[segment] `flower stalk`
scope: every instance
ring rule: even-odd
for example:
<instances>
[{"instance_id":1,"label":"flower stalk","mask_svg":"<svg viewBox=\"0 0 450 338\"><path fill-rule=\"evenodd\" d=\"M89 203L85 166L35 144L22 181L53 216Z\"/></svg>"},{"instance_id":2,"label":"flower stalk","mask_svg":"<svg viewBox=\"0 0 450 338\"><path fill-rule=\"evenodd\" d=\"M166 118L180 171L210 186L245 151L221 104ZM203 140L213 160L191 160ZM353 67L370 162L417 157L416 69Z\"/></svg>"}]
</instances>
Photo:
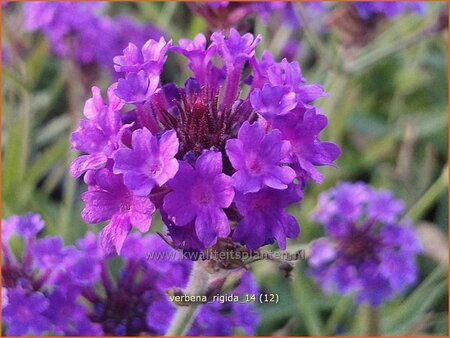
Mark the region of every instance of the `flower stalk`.
<instances>
[{"instance_id":1,"label":"flower stalk","mask_svg":"<svg viewBox=\"0 0 450 338\"><path fill-rule=\"evenodd\" d=\"M448 174L449 176L448 168L447 164L438 178L429 188L422 196L411 208L408 212L406 216L413 221L418 221L429 208L431 206L432 206L442 193L444 193L447 188L448 184Z\"/></svg>"},{"instance_id":2,"label":"flower stalk","mask_svg":"<svg viewBox=\"0 0 450 338\"><path fill-rule=\"evenodd\" d=\"M199 303L191 303L187 306L179 306L167 332L165 336L181 336L186 335L200 308L201 304ZM205 268L201 261L194 262L194 264L185 293L192 296L203 295L207 293L209 283L211 276L209 272Z\"/></svg>"},{"instance_id":3,"label":"flower stalk","mask_svg":"<svg viewBox=\"0 0 450 338\"><path fill-rule=\"evenodd\" d=\"M369 307L366 307L364 312L365 320L365 326L366 330L365 335L370 336L379 336L380 334L379 319L379 312L377 308L371 306L367 306Z\"/></svg>"}]
</instances>

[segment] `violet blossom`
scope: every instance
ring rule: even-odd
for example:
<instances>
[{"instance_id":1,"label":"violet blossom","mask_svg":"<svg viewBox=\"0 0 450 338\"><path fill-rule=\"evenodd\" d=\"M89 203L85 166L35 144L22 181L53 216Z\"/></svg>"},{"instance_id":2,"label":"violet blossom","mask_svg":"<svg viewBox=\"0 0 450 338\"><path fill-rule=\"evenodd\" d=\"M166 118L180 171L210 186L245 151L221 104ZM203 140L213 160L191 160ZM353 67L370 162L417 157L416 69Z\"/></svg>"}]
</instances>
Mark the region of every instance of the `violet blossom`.
<instances>
[{"instance_id":1,"label":"violet blossom","mask_svg":"<svg viewBox=\"0 0 450 338\"><path fill-rule=\"evenodd\" d=\"M322 176L316 167L333 164L340 154L338 146L320 140L320 133L326 127L327 119L313 103L316 99L325 95L321 86L307 84L297 62L276 62L267 50L260 61L255 55L255 49L262 39L248 33L241 36L234 28L226 35L218 31L212 34L210 44L201 33L191 41L182 38L178 46L163 38L146 42L142 48L130 43L122 55L114 58L116 71L121 75L118 82L111 85L108 91L108 103L104 103L97 87L93 91L94 97L88 101L80 127L72 136L72 147L82 152L81 156L73 162L71 170L75 178L83 174L89 191L82 197L86 205L82 215L88 223L109 222L102 235L102 242L108 251L114 246L118 252L133 226L144 232L149 229L153 212L159 211L167 228L167 234L174 246L185 249L202 250L236 237L236 242L254 248L274 239L284 248L287 238L295 238L299 232L298 225L284 210L297 201L310 180L321 182ZM182 87L162 81L167 56L173 52L184 57L193 74ZM267 217L277 221L269 226L256 210L251 212L239 206L239 198L257 198L271 188L281 198L275 207L265 210ZM258 239L254 241L245 235L248 226L259 226ZM272 104L268 98L273 92L281 105Z\"/></svg>"},{"instance_id":2,"label":"violet blossom","mask_svg":"<svg viewBox=\"0 0 450 338\"><path fill-rule=\"evenodd\" d=\"M80 3L39 1L24 3L25 28L31 32L40 32L49 40L52 51L57 57L69 57L77 62L82 66L95 65L111 70L112 59L130 42L142 46L148 38L158 39L163 34L151 25L141 25L137 23L130 17L122 15L112 19L103 13L107 7L107 2L89 2Z\"/></svg>"},{"instance_id":3,"label":"violet blossom","mask_svg":"<svg viewBox=\"0 0 450 338\"><path fill-rule=\"evenodd\" d=\"M313 215L313 219L323 225L325 229L326 236L313 242L309 260L310 268L309 273L325 292L336 291L341 294L355 294L357 303L367 303L373 306L379 306L403 291L416 281L418 271L416 263L416 255L421 252L421 245L414 230L407 220L403 220L404 205L402 201L398 200L388 191L378 191L363 183L349 183L343 182L335 188L320 195L317 209Z\"/></svg>"},{"instance_id":4,"label":"violet blossom","mask_svg":"<svg viewBox=\"0 0 450 338\"><path fill-rule=\"evenodd\" d=\"M22 233L17 226L17 221L27 225L27 229L39 229L43 224L39 216L30 214L23 217L15 216L3 221L12 236L2 236L3 255L2 270L3 283L2 292L2 317L7 336L44 335L92 336L111 335L131 336L150 335L164 335L177 308L167 295L175 289L186 287L193 263L168 246L157 235L143 236L135 234L128 237L124 243L121 258L121 269L111 274L110 266L118 257L104 252L96 235L88 233L74 246L65 246L60 239L49 237L37 238L37 232ZM231 336L236 329L241 329L248 335L253 335L260 319L254 303L211 302L203 305L187 335L204 336ZM239 284L233 290L233 294L243 297L247 294L259 294L257 287L250 273L243 273ZM24 251L18 258L8 245L13 235L24 242Z\"/></svg>"}]
</instances>

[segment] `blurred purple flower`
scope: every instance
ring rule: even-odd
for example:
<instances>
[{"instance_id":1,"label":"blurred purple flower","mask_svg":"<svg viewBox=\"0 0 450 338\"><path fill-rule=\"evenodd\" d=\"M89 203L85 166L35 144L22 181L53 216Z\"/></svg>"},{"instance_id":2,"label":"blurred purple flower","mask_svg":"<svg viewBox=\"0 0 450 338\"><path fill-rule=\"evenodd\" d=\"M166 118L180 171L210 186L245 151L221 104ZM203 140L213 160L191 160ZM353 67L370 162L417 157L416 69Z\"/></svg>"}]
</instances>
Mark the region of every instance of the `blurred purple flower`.
<instances>
[{"instance_id":1,"label":"blurred purple flower","mask_svg":"<svg viewBox=\"0 0 450 338\"><path fill-rule=\"evenodd\" d=\"M309 261L310 265L309 273L326 292L336 291L342 294L355 293L357 303L367 303L373 306L379 306L414 283L417 277L416 255L421 252L421 246L414 230L407 221L402 221L403 202L395 199L389 191L377 191L369 186L362 183L341 183L336 188L324 193L320 196L318 208L313 215L313 219L323 224L327 237L313 242ZM380 207L381 201L385 207Z\"/></svg>"},{"instance_id":2,"label":"blurred purple flower","mask_svg":"<svg viewBox=\"0 0 450 338\"><path fill-rule=\"evenodd\" d=\"M37 31L41 32L49 39L52 50L57 56L72 58L83 66L94 64L111 70L111 60L130 42L142 46L144 42L151 38L157 39L163 34L151 25L142 26L138 24L131 18L123 15L116 18L108 17L101 13L107 8L107 3L103 2L78 3L60 2L32 2L24 4L25 25L27 30L32 32Z\"/></svg>"},{"instance_id":3,"label":"blurred purple flower","mask_svg":"<svg viewBox=\"0 0 450 338\"><path fill-rule=\"evenodd\" d=\"M364 20L368 20L378 15L381 15L391 20L406 12L414 12L418 14L423 14L426 9L427 4L424 2L378 2L375 1L371 2L357 2L351 3L357 10L359 17Z\"/></svg>"},{"instance_id":4,"label":"blurred purple flower","mask_svg":"<svg viewBox=\"0 0 450 338\"><path fill-rule=\"evenodd\" d=\"M2 291L2 317L6 335L42 335L46 334L76 336L91 336L114 335L133 336L164 335L175 312L176 308L167 295L172 288L185 288L193 263L181 254L168 246L156 235L142 237L136 234L129 236L123 245L121 267L112 274L110 268L112 263L117 260L117 256L105 254L100 245L101 239L89 232L83 239L79 240L75 247L63 246L61 240L50 237L40 239L19 234L19 238L25 240L23 257L15 257L9 247L9 242L2 238L4 258L2 265L3 286ZM187 334L205 336L230 335L238 328L242 329L249 335L253 335L260 318L253 303L214 303L204 305L194 321L191 329ZM250 273L244 273L239 286L232 292L237 295L258 294L257 287ZM48 256L50 246L55 248L55 255L64 252L59 259L46 260L46 264L35 264L35 259L42 261L43 256Z\"/></svg>"},{"instance_id":5,"label":"blurred purple flower","mask_svg":"<svg viewBox=\"0 0 450 338\"><path fill-rule=\"evenodd\" d=\"M40 215L32 213L28 213L22 216L12 216L8 219L3 222L2 227L2 238L8 241L12 235L22 236L26 238L32 238L36 236L44 227L44 222Z\"/></svg>"},{"instance_id":6,"label":"blurred purple flower","mask_svg":"<svg viewBox=\"0 0 450 338\"><path fill-rule=\"evenodd\" d=\"M13 336L42 335L47 331L50 326L49 320L43 316L43 312L48 308L49 302L43 294L36 292L28 296L23 289L17 288L9 291L8 294L8 304L2 311L3 321L8 323L7 334Z\"/></svg>"}]
</instances>

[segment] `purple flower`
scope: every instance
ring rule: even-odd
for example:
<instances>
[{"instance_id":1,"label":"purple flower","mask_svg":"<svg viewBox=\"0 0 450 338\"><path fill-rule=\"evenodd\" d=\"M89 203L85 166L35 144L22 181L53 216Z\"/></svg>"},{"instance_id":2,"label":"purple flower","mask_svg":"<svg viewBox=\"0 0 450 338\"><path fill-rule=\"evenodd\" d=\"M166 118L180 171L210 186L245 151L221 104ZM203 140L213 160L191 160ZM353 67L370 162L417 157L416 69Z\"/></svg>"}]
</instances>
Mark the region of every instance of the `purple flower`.
<instances>
[{"instance_id":1,"label":"purple flower","mask_svg":"<svg viewBox=\"0 0 450 338\"><path fill-rule=\"evenodd\" d=\"M2 237L3 256L2 265L2 300L8 300L2 305L3 323L6 328L6 335L41 335L45 334L66 335L75 335L82 334L91 336L100 334L92 327L87 331L77 331L76 327L80 325L87 328L89 322L84 308L74 300L78 297L78 289L66 284L72 282L74 278L66 278L69 271L67 262L71 258L77 257L80 253L74 252L74 248L63 246L61 239L56 237L45 237L41 239L36 239L36 232L15 232L19 239L23 241L23 248L18 257L9 249L9 239ZM31 214L24 216L12 216L9 220L4 220L2 224L9 223L28 222ZM32 215L42 223L39 215ZM38 228L43 228L43 222Z\"/></svg>"},{"instance_id":2,"label":"purple flower","mask_svg":"<svg viewBox=\"0 0 450 338\"><path fill-rule=\"evenodd\" d=\"M180 162L179 170L175 177L168 184L172 190L165 198L163 207L169 218L172 221L178 226L184 226L195 219L195 228L199 239L208 247L216 243L217 239L225 237L230 233L230 228L229 221L223 209L227 208L231 205L234 196L233 183L230 177L222 173L222 161L221 154L216 152L209 151L202 154L197 160L194 168L186 162Z\"/></svg>"},{"instance_id":3,"label":"purple flower","mask_svg":"<svg viewBox=\"0 0 450 338\"><path fill-rule=\"evenodd\" d=\"M246 121L240 128L237 139L228 140L226 146L226 151L229 157L231 163L236 172L233 176L236 189L244 193L255 192L266 186L276 189L286 189L288 184L292 182L296 175L294 170L287 166L281 166L281 164L288 154L289 150L289 142L281 140L281 134L278 130L274 130L266 134L262 126L257 123L251 125Z\"/></svg>"},{"instance_id":4,"label":"purple flower","mask_svg":"<svg viewBox=\"0 0 450 338\"><path fill-rule=\"evenodd\" d=\"M269 119L273 116L285 115L295 108L297 104L297 100L296 93L292 91L286 91L283 86L274 86L267 84L261 89L257 88L252 92L251 97L251 103L255 110L265 118Z\"/></svg>"},{"instance_id":5,"label":"purple flower","mask_svg":"<svg viewBox=\"0 0 450 338\"><path fill-rule=\"evenodd\" d=\"M171 41L167 42L165 40L162 36L159 41L149 40L144 44L141 50L134 44L130 43L123 51L123 56L118 56L114 57L114 63L116 64L114 67L117 72L127 72L137 73L143 70L147 73L154 73L158 76L161 71L166 59L166 54L171 45Z\"/></svg>"},{"instance_id":6,"label":"purple flower","mask_svg":"<svg viewBox=\"0 0 450 338\"><path fill-rule=\"evenodd\" d=\"M110 158L119 145L119 141L124 128L122 126L120 119L119 111L124 105L123 101L114 94L115 84L108 88L108 104L105 104L101 96L101 90L97 87L93 87L92 90L93 97L86 101L83 113L86 118L80 121L80 126L71 136L71 144L72 148L87 154L81 156L74 160L71 166L71 173L73 177L78 177L88 170L103 168L108 158Z\"/></svg>"},{"instance_id":7,"label":"purple flower","mask_svg":"<svg viewBox=\"0 0 450 338\"><path fill-rule=\"evenodd\" d=\"M83 239L79 240L75 247L61 246L61 242L51 237L39 239L20 234L19 238L25 240L23 257L14 257L7 242L2 238L4 250L2 265L3 286L2 291L2 317L6 335L41 335L48 334L74 336L93 336L114 335L135 336L164 335L176 310L175 306L168 297L168 291L174 288L185 288L187 283L193 262L184 258L182 254L166 245L162 239L155 235L141 237L138 233L130 235L124 242L119 268L112 274L110 270L111 264L117 261L117 256L105 254L100 247L101 238L89 232ZM224 303L215 302L203 306L193 323L188 335L213 336L233 333L238 327L250 335L254 334L259 318L254 304ZM237 295L258 294L257 287L251 275L238 270L228 272L234 275L242 275L241 284L232 292ZM48 256L49 247L55 247L55 255L65 251L59 260L47 260L47 264L35 264L36 256L41 262L43 256Z\"/></svg>"},{"instance_id":8,"label":"purple flower","mask_svg":"<svg viewBox=\"0 0 450 338\"><path fill-rule=\"evenodd\" d=\"M401 220L403 209L403 202L395 199L389 191L377 191L369 186L362 183L341 183L336 188L324 193L320 197L318 208L312 217L323 224L327 237L317 240L312 244L309 262L310 266L310 274L327 293L335 290L340 294L356 293L356 300L360 303L367 303L373 306L379 306L414 283L417 276L416 255L422 250L414 230L407 222ZM384 203L385 208L381 208L380 203Z\"/></svg>"},{"instance_id":9,"label":"purple flower","mask_svg":"<svg viewBox=\"0 0 450 338\"><path fill-rule=\"evenodd\" d=\"M159 85L159 76L152 74L147 74L143 69L137 73L128 73L124 79L119 79L115 93L122 99L127 103L141 103L147 100L155 91Z\"/></svg>"},{"instance_id":10,"label":"purple flower","mask_svg":"<svg viewBox=\"0 0 450 338\"><path fill-rule=\"evenodd\" d=\"M102 230L100 238L103 247L108 253L114 249L119 253L126 237L134 225L140 232L146 232L150 227L155 207L148 197L142 197L134 195L124 184L122 175L115 175L108 169L103 169L98 171L95 177L95 185L91 185L88 192L84 193L82 198L85 203L85 207L82 212L82 216L85 221L90 224L97 224L109 220L111 222Z\"/></svg>"},{"instance_id":11,"label":"purple flower","mask_svg":"<svg viewBox=\"0 0 450 338\"><path fill-rule=\"evenodd\" d=\"M317 170L316 166L331 165L340 155L340 150L335 144L327 142L321 142L318 136L323 129L327 126L327 119L324 115L320 114L316 108L299 108L290 114L278 117L272 121L272 126L280 130L282 134L282 138L290 142L291 148L291 154L293 165L299 176L307 179L313 179L316 183L321 183L323 179L323 175Z\"/></svg>"},{"instance_id":12,"label":"purple flower","mask_svg":"<svg viewBox=\"0 0 450 338\"><path fill-rule=\"evenodd\" d=\"M103 232L102 239L106 247L119 249L133 225L144 231L148 230L153 212L159 211L173 245L183 250L201 251L218 243L232 242L232 225L241 223L239 233L250 232L242 224L256 224L255 216L242 223L246 209L239 210L233 188L244 193L255 193L268 188L283 191L274 216L278 223L273 230L262 218L260 222L261 246L268 241L282 240L281 246L285 246L285 239L295 237L291 219L284 210L291 204L300 200L291 198L291 190L297 190L300 196L310 179L320 183L322 176L316 167L324 165L332 165L340 153L336 145L319 140L328 120L313 105L314 100L325 95L320 85L308 85L297 62L277 61L265 50L261 60L255 56L255 50L262 37L248 34L241 35L233 28L228 34L214 31L209 42L201 33L192 41L183 39L175 46L163 39L148 41L142 48L130 43L121 56L114 58L119 76L118 82L109 87L109 104L104 103L97 88L85 109L86 118L72 137L72 146L83 153L72 165L72 173L77 177L83 174L89 191L83 196L86 206L82 215L88 223L110 222ZM193 74L182 86L166 81L163 71L169 53L176 53L185 59ZM105 181L98 182L97 175L103 176ZM288 223L279 227L281 221Z\"/></svg>"},{"instance_id":13,"label":"purple flower","mask_svg":"<svg viewBox=\"0 0 450 338\"><path fill-rule=\"evenodd\" d=\"M187 39L179 39L179 46L172 47L172 51L179 53L185 56L189 61L188 65L195 77L201 84L205 84L207 73L213 67L210 62L216 51L216 46L210 46L206 49L206 37L200 33L196 35L192 41Z\"/></svg>"},{"instance_id":14,"label":"purple flower","mask_svg":"<svg viewBox=\"0 0 450 338\"><path fill-rule=\"evenodd\" d=\"M388 19L391 20L406 12L414 12L418 14L422 14L426 8L426 3L422 2L377 2L356 2L351 4L357 9L358 14L362 20L369 20L373 18L378 15L382 15Z\"/></svg>"},{"instance_id":15,"label":"purple flower","mask_svg":"<svg viewBox=\"0 0 450 338\"><path fill-rule=\"evenodd\" d=\"M122 254L122 267L117 273L114 279L107 272L107 264L114 257L106 256L98 256L90 262L99 266L102 272L98 275L93 275L89 284L79 283L76 279L72 288L81 288L81 298L86 306L90 322L100 325L104 335L163 335L166 331L175 312L175 306L168 298L167 291L172 288L182 288L186 286L192 265L191 261L183 258L181 254L167 246L158 236L154 235L142 237L134 233L127 238L124 244ZM253 304L214 303L202 305L202 309L195 319L188 335L220 335L226 332L231 332L235 329L241 327L249 334L254 334L259 317ZM238 288L232 292L241 295L248 293L258 293L256 285L250 274L245 274ZM83 259L90 256L90 252L81 250L76 259ZM247 313L249 317L245 318L241 313ZM218 325L209 325L213 323Z\"/></svg>"},{"instance_id":16,"label":"purple flower","mask_svg":"<svg viewBox=\"0 0 450 338\"><path fill-rule=\"evenodd\" d=\"M102 11L107 7L105 3L78 3L56 2L36 2L24 4L25 24L28 31L38 31L44 34L50 43L53 53L60 57L69 57L78 62L81 66L94 65L112 70L111 60L130 42L141 47L148 38L158 39L163 34L150 25L142 26L138 24L130 17L121 15L116 18L112 18L102 15Z\"/></svg>"},{"instance_id":17,"label":"purple flower","mask_svg":"<svg viewBox=\"0 0 450 338\"><path fill-rule=\"evenodd\" d=\"M218 48L218 50L228 68L232 68L242 66L244 62L254 55L256 47L261 42L261 37L257 36L255 39L251 33L247 33L241 36L237 30L231 29L227 39L222 33L216 32L211 36L211 40Z\"/></svg>"},{"instance_id":18,"label":"purple flower","mask_svg":"<svg viewBox=\"0 0 450 338\"><path fill-rule=\"evenodd\" d=\"M64 259L68 252L64 247L64 243L60 237L46 237L33 245L32 249L36 261L36 265L40 268L51 268L55 269Z\"/></svg>"},{"instance_id":19,"label":"purple flower","mask_svg":"<svg viewBox=\"0 0 450 338\"><path fill-rule=\"evenodd\" d=\"M144 196L148 195L155 185L161 186L174 177L178 169L178 162L174 157L178 150L179 143L175 131L169 131L165 132L158 141L157 137L152 135L148 129L144 128L133 131L132 137L132 149L124 148L119 149L115 154L114 173L119 174L123 174L125 185L137 195Z\"/></svg>"},{"instance_id":20,"label":"purple flower","mask_svg":"<svg viewBox=\"0 0 450 338\"><path fill-rule=\"evenodd\" d=\"M291 204L299 201L302 197L299 193L296 188L292 186L285 190L276 190L268 188L264 188L258 192L245 194L237 193L235 201L236 206L243 218L237 225L233 234L233 240L243 243L250 249L256 249L265 244L273 242L274 238L278 243L280 248L284 250L286 247L286 238L296 238L299 234L299 226L297 221L294 217L287 213L285 209Z\"/></svg>"},{"instance_id":21,"label":"purple flower","mask_svg":"<svg viewBox=\"0 0 450 338\"><path fill-rule=\"evenodd\" d=\"M44 222L39 214L28 213L23 216L18 216L14 215L9 218L3 222L2 227L2 236L7 242L12 235L17 235L22 236L28 238L32 238L36 236L44 227Z\"/></svg>"},{"instance_id":22,"label":"purple flower","mask_svg":"<svg viewBox=\"0 0 450 338\"><path fill-rule=\"evenodd\" d=\"M217 46L218 53L222 58L227 71L227 81L225 91L225 95L222 102L222 106L230 106L236 101L239 91L240 77L244 64L254 55L256 47L261 42L261 35L254 38L252 34L248 33L241 36L236 29L231 29L227 39L222 33L218 32L213 33L211 37L212 46Z\"/></svg>"},{"instance_id":23,"label":"purple flower","mask_svg":"<svg viewBox=\"0 0 450 338\"><path fill-rule=\"evenodd\" d=\"M50 325L49 320L43 316L43 312L48 308L49 302L43 294L37 292L30 295L27 295L24 290L17 288L8 292L8 304L2 311L3 320L8 324L7 334L13 336L42 335L49 329Z\"/></svg>"}]
</instances>

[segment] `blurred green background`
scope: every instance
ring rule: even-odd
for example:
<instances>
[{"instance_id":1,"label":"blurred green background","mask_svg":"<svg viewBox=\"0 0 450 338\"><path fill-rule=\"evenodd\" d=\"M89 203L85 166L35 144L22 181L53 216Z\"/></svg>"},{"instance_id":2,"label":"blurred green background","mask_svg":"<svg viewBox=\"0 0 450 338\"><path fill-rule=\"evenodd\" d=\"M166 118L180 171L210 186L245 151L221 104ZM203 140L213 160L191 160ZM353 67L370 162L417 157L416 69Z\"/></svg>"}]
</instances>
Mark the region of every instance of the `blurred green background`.
<instances>
[{"instance_id":1,"label":"blurred green background","mask_svg":"<svg viewBox=\"0 0 450 338\"><path fill-rule=\"evenodd\" d=\"M431 3L425 16L405 15L383 25L375 38L354 55L346 53L333 31L323 34L316 33L307 19L305 30L298 32L271 21L266 25L257 18L249 18L245 26L249 31L263 35L264 41L258 49L259 54L266 48L278 57L284 42L296 37L301 47L298 59L308 83L321 83L330 95L316 102L329 118L329 126L322 138L339 144L343 152L335 168L324 168L325 182L320 186L309 185L302 204L291 210L301 224L301 237L296 241L290 241L289 251L305 248L310 241L323 235L321 226L310 221L309 215L316 205L318 194L343 180L368 182L377 187L390 189L407 204L408 214L418 227L425 249L424 255L420 257L420 283L406 294L388 303L379 313L380 333L390 335L405 334L409 335L424 334L448 335L448 290L447 285L448 239L448 166L448 39L447 32L425 37L422 31L436 22L444 3ZM105 90L112 81L107 72L86 83L73 61L53 57L46 39L42 35L24 32L20 3L15 3L3 9L2 50L7 52L8 62L2 61L2 217L33 211L41 214L46 222L46 234L61 235L68 244L73 243L88 230L97 231L102 227L85 225L79 216L82 206L80 195L86 187L69 175L68 166L76 155L69 147L69 135L78 125L84 103L90 95L90 86L95 85ZM265 293L279 293L280 303L259 306L262 317L258 335L325 335L336 334L355 335L367 333L367 309L353 305L351 297L325 296L303 273L306 263L301 261L295 269L292 282L282 277L276 265L269 262L256 262L253 267L256 277ZM110 3L108 10L109 14L127 13L143 23L150 22L164 31L167 37L177 41L180 37L193 38L197 33L208 31L204 21L193 14L184 3ZM190 72L175 58L165 75L169 78L182 83ZM159 221L152 230L162 229Z\"/></svg>"}]
</instances>

